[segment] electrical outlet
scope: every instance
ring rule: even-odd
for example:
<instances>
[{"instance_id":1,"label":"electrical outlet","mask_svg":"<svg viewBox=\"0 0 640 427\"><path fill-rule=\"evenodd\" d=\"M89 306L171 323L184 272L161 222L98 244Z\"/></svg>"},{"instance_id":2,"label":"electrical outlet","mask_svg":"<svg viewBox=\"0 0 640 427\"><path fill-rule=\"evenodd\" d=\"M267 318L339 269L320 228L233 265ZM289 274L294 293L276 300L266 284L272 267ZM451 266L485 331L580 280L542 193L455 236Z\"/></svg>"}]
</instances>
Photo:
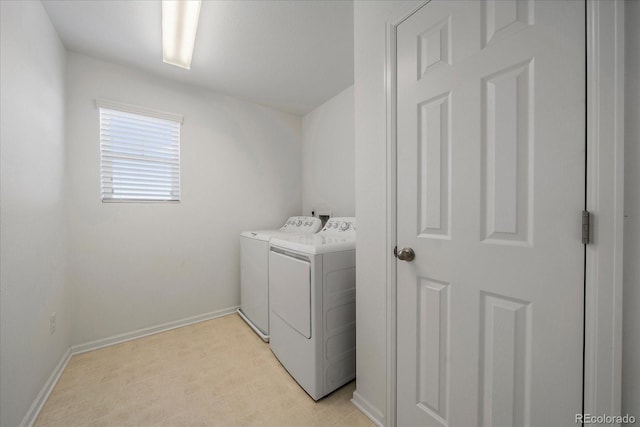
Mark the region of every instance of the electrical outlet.
<instances>
[{"instance_id":1,"label":"electrical outlet","mask_svg":"<svg viewBox=\"0 0 640 427\"><path fill-rule=\"evenodd\" d=\"M54 311L50 316L50 334L51 334L55 333L56 329L56 314Z\"/></svg>"}]
</instances>

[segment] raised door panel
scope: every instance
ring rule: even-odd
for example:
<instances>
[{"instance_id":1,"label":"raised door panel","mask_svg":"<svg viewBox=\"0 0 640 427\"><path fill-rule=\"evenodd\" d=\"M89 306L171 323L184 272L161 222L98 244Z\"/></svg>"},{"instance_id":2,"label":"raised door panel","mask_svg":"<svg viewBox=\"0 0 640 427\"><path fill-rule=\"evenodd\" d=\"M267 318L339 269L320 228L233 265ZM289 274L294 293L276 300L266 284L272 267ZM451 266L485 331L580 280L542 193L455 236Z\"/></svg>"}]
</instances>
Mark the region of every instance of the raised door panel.
<instances>
[{"instance_id":1,"label":"raised door panel","mask_svg":"<svg viewBox=\"0 0 640 427\"><path fill-rule=\"evenodd\" d=\"M533 176L533 127L534 119L533 96L535 89L533 81L534 60L530 60L523 63L514 65L482 79L482 181L481 194L482 200L481 239L487 243L532 245L533 235Z\"/></svg>"},{"instance_id":2,"label":"raised door panel","mask_svg":"<svg viewBox=\"0 0 640 427\"><path fill-rule=\"evenodd\" d=\"M421 237L442 238L449 238L450 208L450 146L451 124L450 93L446 93L418 104L418 140L418 149L417 158L419 162L419 181L418 185L419 197L419 228L418 233Z\"/></svg>"},{"instance_id":3,"label":"raised door panel","mask_svg":"<svg viewBox=\"0 0 640 427\"><path fill-rule=\"evenodd\" d=\"M442 426L448 426L449 394L449 314L449 284L426 278L419 278L417 290L418 314L417 338L418 342L416 359L417 363L417 407Z\"/></svg>"}]
</instances>

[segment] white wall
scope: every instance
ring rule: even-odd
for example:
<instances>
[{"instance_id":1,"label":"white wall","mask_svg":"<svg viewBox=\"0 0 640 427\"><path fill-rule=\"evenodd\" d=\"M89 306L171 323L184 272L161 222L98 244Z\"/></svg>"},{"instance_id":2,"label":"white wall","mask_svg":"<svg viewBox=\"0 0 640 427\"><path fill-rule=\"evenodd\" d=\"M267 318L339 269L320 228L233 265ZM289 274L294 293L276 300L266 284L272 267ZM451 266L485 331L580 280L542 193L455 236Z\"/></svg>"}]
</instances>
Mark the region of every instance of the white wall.
<instances>
[{"instance_id":1,"label":"white wall","mask_svg":"<svg viewBox=\"0 0 640 427\"><path fill-rule=\"evenodd\" d=\"M395 17L414 7L419 1L355 1L354 6L354 22L355 80L354 89L355 111L355 164L356 208L358 224L356 308L357 324L357 389L354 395L354 400L369 410L374 417L383 423L386 403L386 309L386 256L391 247L387 239L387 197L386 190L387 182L385 74L386 21L394 22Z\"/></svg>"},{"instance_id":2,"label":"white wall","mask_svg":"<svg viewBox=\"0 0 640 427\"><path fill-rule=\"evenodd\" d=\"M149 74L70 52L67 66L68 203L70 242L69 274L74 300L72 344L79 344L239 305L239 234L241 230L280 226L284 218L299 213L302 205L301 180L301 118L271 109L164 79ZM104 98L184 115L181 138L181 203L100 203L98 117L94 104L95 98Z\"/></svg>"},{"instance_id":3,"label":"white wall","mask_svg":"<svg viewBox=\"0 0 640 427\"><path fill-rule=\"evenodd\" d=\"M354 127L354 108L353 85L346 89L309 113L302 119L302 159L303 181L303 213L308 216L313 211L331 211L334 216L355 216Z\"/></svg>"},{"instance_id":4,"label":"white wall","mask_svg":"<svg viewBox=\"0 0 640 427\"><path fill-rule=\"evenodd\" d=\"M640 119L640 58L638 54L640 50L640 1L628 0L625 4L625 29L626 33L625 44L626 61L625 84L625 202L624 243L623 339L622 414L630 413L640 420L640 262L640 190Z\"/></svg>"},{"instance_id":5,"label":"white wall","mask_svg":"<svg viewBox=\"0 0 640 427\"><path fill-rule=\"evenodd\" d=\"M64 131L65 51L40 2L2 2L0 6L1 23L0 68L0 139L1 143L0 270L0 425L10 427L20 423L50 375L67 350L70 342L70 300L65 278L66 250L64 203ZM57 328L54 334L49 333L49 317L52 312L57 312Z\"/></svg>"}]
</instances>

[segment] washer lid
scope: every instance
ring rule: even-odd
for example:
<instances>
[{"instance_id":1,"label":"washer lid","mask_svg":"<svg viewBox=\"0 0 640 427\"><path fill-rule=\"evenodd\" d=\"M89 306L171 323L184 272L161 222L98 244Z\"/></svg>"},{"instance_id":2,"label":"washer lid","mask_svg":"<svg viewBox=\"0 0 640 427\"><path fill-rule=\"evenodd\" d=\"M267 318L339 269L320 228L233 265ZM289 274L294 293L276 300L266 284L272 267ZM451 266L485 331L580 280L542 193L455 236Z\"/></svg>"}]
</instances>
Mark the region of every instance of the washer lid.
<instances>
[{"instance_id":1,"label":"washer lid","mask_svg":"<svg viewBox=\"0 0 640 427\"><path fill-rule=\"evenodd\" d=\"M291 233L281 231L280 229L272 229L268 230L245 231L241 233L241 237L256 239L256 240L269 241L272 237L279 236L284 236L291 235Z\"/></svg>"}]
</instances>

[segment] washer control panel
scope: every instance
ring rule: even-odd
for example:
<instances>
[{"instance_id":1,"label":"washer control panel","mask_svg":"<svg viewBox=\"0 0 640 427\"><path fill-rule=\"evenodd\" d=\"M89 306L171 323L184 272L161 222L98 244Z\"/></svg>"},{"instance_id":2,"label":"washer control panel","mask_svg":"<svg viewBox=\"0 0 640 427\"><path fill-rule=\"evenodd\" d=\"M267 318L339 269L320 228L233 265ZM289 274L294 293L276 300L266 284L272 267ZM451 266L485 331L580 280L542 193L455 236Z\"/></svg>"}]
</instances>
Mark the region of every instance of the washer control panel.
<instances>
[{"instance_id":1,"label":"washer control panel","mask_svg":"<svg viewBox=\"0 0 640 427\"><path fill-rule=\"evenodd\" d=\"M282 231L296 233L315 233L320 229L321 225L321 220L318 218L306 216L295 216L289 218L285 224L281 228Z\"/></svg>"}]
</instances>

